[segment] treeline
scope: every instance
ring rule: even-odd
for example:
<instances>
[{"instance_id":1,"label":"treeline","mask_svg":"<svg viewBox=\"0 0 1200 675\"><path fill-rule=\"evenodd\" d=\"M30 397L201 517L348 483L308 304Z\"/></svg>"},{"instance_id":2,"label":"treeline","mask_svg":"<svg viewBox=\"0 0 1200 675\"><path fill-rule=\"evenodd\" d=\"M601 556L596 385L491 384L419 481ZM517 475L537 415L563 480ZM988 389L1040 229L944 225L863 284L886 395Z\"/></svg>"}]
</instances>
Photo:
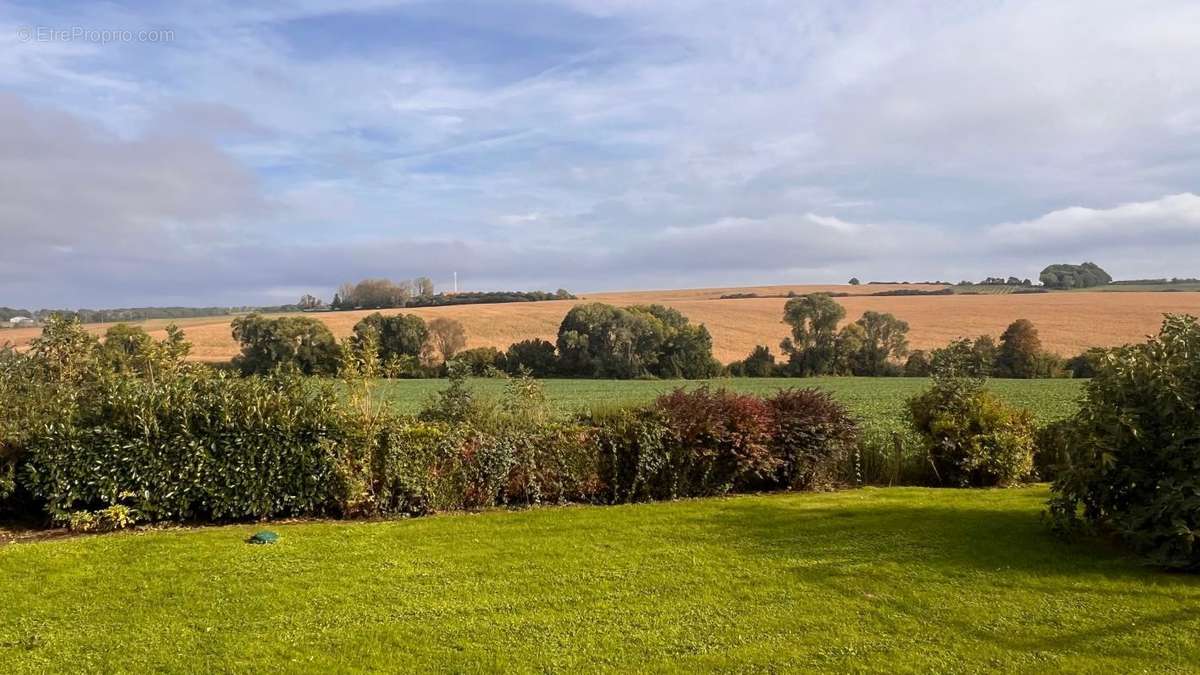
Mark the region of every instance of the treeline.
<instances>
[{"instance_id":1,"label":"treeline","mask_svg":"<svg viewBox=\"0 0 1200 675\"><path fill-rule=\"evenodd\" d=\"M723 367L712 355L712 337L703 325L693 325L679 311L659 305L645 305L620 308L600 303L573 306L562 321L556 343L538 339L523 340L502 351L488 346L466 350L466 333L461 323L441 316L428 322L415 315L373 313L356 323L350 338L340 344L323 322L303 316L270 318L257 315L242 316L233 321L233 335L242 348L232 364L244 374L264 374L285 366L310 375L333 375L348 354L388 377L443 377L454 364L473 376L525 373L539 377L702 379L720 375Z\"/></svg>"},{"instance_id":2,"label":"treeline","mask_svg":"<svg viewBox=\"0 0 1200 675\"><path fill-rule=\"evenodd\" d=\"M334 375L347 353L371 362L381 376L403 378L443 377L455 364L467 374L481 377L524 373L537 377L702 379L725 375L742 377L879 376L927 377L940 350L909 350L907 323L890 314L871 311L839 328L846 316L845 309L826 293L796 296L785 304L783 319L791 328L791 335L780 344L781 363L767 346L759 345L746 358L723 367L712 355L712 337L704 325L692 324L680 311L660 305L637 305L622 308L600 303L574 305L562 319L554 342L536 338L513 343L505 351L491 346L466 349L467 335L462 323L442 316L428 322L415 315L373 313L357 322L349 339L339 343L322 321L302 316L269 318L254 314L233 320L233 335L242 348L232 364L244 374L265 374L281 367L295 368L308 375ZM1023 318L1012 323L997 340L987 335L955 341L943 349L970 350L977 375L1007 378L1091 377L1099 349L1068 359L1044 350L1034 324Z\"/></svg>"},{"instance_id":3,"label":"treeline","mask_svg":"<svg viewBox=\"0 0 1200 675\"><path fill-rule=\"evenodd\" d=\"M154 319L175 319L230 315L249 312L280 313L301 311L301 307L297 305L281 305L261 307L242 306L224 307L152 307L101 309L49 309L29 310L0 307L0 320L7 320L20 316L27 317L43 322L54 316L77 320L82 323L110 323L140 321Z\"/></svg>"},{"instance_id":4,"label":"treeline","mask_svg":"<svg viewBox=\"0 0 1200 675\"><path fill-rule=\"evenodd\" d=\"M1142 279L1124 280L1118 280L1110 282L1113 285L1159 285L1182 284L1200 284L1200 279L1194 278L1184 278L1175 277L1171 278Z\"/></svg>"},{"instance_id":5,"label":"treeline","mask_svg":"<svg viewBox=\"0 0 1200 675\"><path fill-rule=\"evenodd\" d=\"M1068 360L1043 348L1036 328L1026 319L1015 320L1002 334L998 343L992 336L956 340L940 350L908 350L908 324L890 314L867 311L856 321L838 329L846 310L827 294L813 294L792 299L785 305L784 320L791 328L792 335L781 343L780 349L787 360L779 364L767 345L759 345L744 359L728 365L727 373L733 376L756 377L797 377L835 375L927 377L931 374L933 364L941 351L967 349L971 354L974 373L980 376L1012 378L1090 377L1101 350L1091 350Z\"/></svg>"},{"instance_id":6,"label":"treeline","mask_svg":"<svg viewBox=\"0 0 1200 675\"><path fill-rule=\"evenodd\" d=\"M356 283L346 283L339 287L327 308L336 311L370 309L383 309L473 304L487 304L572 299L576 297L562 288L552 293L540 291L512 291L441 293L435 292L435 285L427 276L410 280L395 281L383 278L361 280ZM322 307L319 300L306 295L301 301L301 305L308 305L314 308Z\"/></svg>"}]
</instances>

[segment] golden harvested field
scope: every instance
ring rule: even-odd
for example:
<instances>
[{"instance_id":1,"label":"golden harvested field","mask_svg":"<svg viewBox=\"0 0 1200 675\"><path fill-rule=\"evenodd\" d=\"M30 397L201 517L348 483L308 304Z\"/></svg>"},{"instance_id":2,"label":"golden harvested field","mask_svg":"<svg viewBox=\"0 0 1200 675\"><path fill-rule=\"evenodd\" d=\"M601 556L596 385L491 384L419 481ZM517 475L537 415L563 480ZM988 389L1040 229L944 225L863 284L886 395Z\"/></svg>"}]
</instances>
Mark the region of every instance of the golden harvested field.
<instances>
[{"instance_id":1,"label":"golden harvested field","mask_svg":"<svg viewBox=\"0 0 1200 675\"><path fill-rule=\"evenodd\" d=\"M658 302L678 309L695 322L706 324L714 338L714 356L726 363L743 357L757 344L767 344L775 350L788 331L780 321L785 297L768 297L720 300L719 295L733 293L784 295L789 289L801 293L823 291L861 294L836 299L847 308L847 321L855 320L867 309L891 313L911 324L910 343L913 348L939 347L955 337L988 334L998 336L1010 322L1021 317L1033 321L1046 348L1070 356L1092 346L1112 346L1140 340L1156 330L1164 313L1179 312L1200 315L1200 293L1079 292L1038 294L871 297L862 294L902 286L772 286L764 287L594 293L577 300L389 310L383 313L413 313L427 320L441 315L461 321L468 332L470 347L491 346L503 349L515 341L535 337L553 340L562 317L571 306L580 302L597 301L620 305ZM193 346L193 357L206 361L228 360L238 352L230 333L228 317L179 320ZM311 314L329 325L335 336L349 336L355 323L370 311ZM39 329L13 329L0 332L0 341L27 342ZM165 320L144 324L160 338ZM99 323L88 328L100 334L107 326Z\"/></svg>"}]
</instances>

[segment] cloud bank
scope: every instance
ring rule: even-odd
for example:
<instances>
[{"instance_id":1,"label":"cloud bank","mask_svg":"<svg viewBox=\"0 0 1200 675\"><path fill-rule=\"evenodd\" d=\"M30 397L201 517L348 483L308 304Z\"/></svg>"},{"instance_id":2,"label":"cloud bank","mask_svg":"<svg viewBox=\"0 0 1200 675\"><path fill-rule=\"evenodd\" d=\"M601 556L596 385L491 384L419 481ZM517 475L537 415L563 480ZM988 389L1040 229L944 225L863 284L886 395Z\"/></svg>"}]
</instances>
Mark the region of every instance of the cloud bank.
<instances>
[{"instance_id":1,"label":"cloud bank","mask_svg":"<svg viewBox=\"0 0 1200 675\"><path fill-rule=\"evenodd\" d=\"M1139 3L1087 0L948 3L606 2L574 0L516 2L500 11L490 2L306 2L249 8L235 2L204 5L22 4L0 7L0 305L90 306L284 302L305 291L328 296L338 282L363 277L428 275L445 284L456 270L471 288L568 288L579 290L780 282L1033 276L1047 263L1095 259L1119 277L1197 276L1200 146L1200 44L1194 37L1200 6L1182 0ZM173 29L173 41L153 44L21 41L17 26Z\"/></svg>"}]
</instances>

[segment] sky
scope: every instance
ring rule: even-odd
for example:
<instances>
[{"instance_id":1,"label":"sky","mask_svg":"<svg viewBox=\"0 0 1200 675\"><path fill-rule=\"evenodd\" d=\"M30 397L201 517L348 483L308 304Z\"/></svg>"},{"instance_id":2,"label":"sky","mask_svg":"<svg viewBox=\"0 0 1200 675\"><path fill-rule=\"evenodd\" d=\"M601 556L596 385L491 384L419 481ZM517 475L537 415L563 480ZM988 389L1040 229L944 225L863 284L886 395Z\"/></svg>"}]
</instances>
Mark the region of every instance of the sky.
<instances>
[{"instance_id":1,"label":"sky","mask_svg":"<svg viewBox=\"0 0 1200 675\"><path fill-rule=\"evenodd\" d=\"M53 307L280 304L309 292L328 299L338 284L367 277L431 277L444 290L456 271L463 289L579 291L887 280L957 280L1010 275L1034 278L1047 263L1094 260L1118 278L1200 277L1200 7L1194 0L915 1L821 0L539 0L198 2L0 2L0 306Z\"/></svg>"}]
</instances>

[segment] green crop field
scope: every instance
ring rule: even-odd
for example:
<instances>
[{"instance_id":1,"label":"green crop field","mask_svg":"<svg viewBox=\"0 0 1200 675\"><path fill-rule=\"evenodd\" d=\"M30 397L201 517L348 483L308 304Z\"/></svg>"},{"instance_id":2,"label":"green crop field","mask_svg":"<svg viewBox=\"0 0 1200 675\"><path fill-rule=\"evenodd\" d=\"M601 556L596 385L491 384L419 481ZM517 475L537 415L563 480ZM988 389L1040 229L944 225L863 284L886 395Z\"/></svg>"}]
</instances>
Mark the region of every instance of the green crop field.
<instances>
[{"instance_id":1,"label":"green crop field","mask_svg":"<svg viewBox=\"0 0 1200 675\"><path fill-rule=\"evenodd\" d=\"M316 522L272 525L282 538L273 546L242 543L262 526L244 525L135 532L0 546L0 673L82 672L584 671L1073 672L1194 672L1200 657L1200 578L1154 571L1097 543L1057 541L1039 518L1048 491L1035 487L1009 490L867 489L821 494L777 494L611 507L563 507L385 522Z\"/></svg>"},{"instance_id":2,"label":"green crop field","mask_svg":"<svg viewBox=\"0 0 1200 675\"><path fill-rule=\"evenodd\" d=\"M955 294L999 295L1009 295L1025 287L1003 284L964 284L962 285L955 285L951 287Z\"/></svg>"},{"instance_id":3,"label":"green crop field","mask_svg":"<svg viewBox=\"0 0 1200 675\"><path fill-rule=\"evenodd\" d=\"M588 380L578 379L544 380L544 391L549 402L564 415L597 407L611 407L647 403L660 394L678 387L695 387L705 384L746 393L769 394L786 387L816 387L830 391L871 429L892 429L903 423L905 399L929 386L928 380L921 378L875 378L826 377L822 378L736 378L716 379L705 382L657 380ZM1030 409L1042 423L1068 416L1074 412L1083 384L1082 380L1048 379L1044 380L989 380L988 387L1009 402ZM389 380L380 382L377 388L378 394L402 412L414 413L439 390L446 386L446 380ZM503 390L505 382L501 379L474 379L470 384L482 397L498 397Z\"/></svg>"}]
</instances>

